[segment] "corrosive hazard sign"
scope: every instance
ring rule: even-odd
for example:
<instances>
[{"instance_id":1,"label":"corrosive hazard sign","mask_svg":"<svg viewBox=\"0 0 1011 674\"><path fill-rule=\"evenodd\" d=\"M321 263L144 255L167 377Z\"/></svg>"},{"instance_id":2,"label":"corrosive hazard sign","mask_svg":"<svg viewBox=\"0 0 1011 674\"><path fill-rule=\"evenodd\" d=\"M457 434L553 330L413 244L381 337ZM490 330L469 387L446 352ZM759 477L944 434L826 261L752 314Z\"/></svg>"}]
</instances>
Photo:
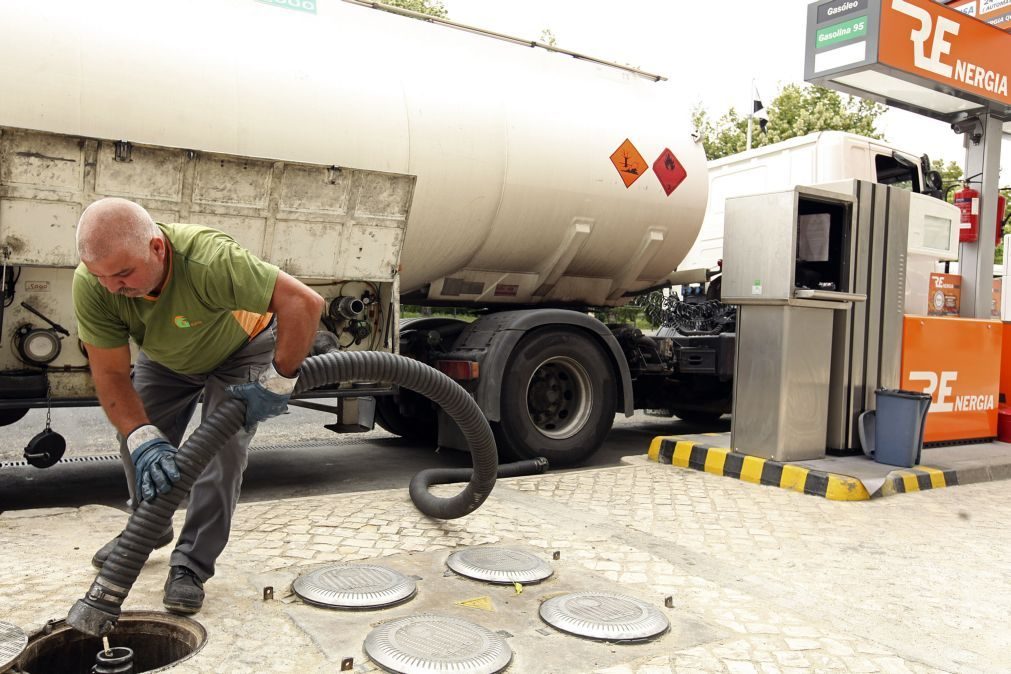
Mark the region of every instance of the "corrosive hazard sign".
<instances>
[{"instance_id":1,"label":"corrosive hazard sign","mask_svg":"<svg viewBox=\"0 0 1011 674\"><path fill-rule=\"evenodd\" d=\"M627 138L610 157L611 161L617 170L627 189L649 168L639 152Z\"/></svg>"}]
</instances>

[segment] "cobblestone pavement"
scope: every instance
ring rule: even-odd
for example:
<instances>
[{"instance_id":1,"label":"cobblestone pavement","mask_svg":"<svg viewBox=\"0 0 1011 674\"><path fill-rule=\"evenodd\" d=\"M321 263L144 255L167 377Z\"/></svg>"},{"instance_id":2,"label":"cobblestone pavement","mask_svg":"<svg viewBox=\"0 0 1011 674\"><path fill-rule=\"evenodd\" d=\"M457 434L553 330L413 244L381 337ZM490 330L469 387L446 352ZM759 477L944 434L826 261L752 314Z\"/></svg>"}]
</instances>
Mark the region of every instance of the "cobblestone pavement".
<instances>
[{"instance_id":1,"label":"cobblestone pavement","mask_svg":"<svg viewBox=\"0 0 1011 674\"><path fill-rule=\"evenodd\" d=\"M418 514L402 489L239 505L231 543L222 557L199 620L210 632L206 647L173 672L336 672L342 657L355 657L354 672L376 672L361 648L371 626L393 617L431 610L468 619L509 634L515 656L509 672L583 672L654 674L665 672L795 673L802 672L1005 672L1011 670L1011 642L1006 625L1011 609L1011 533L1004 524L1011 516L1007 482L984 483L860 503L842 503L656 464L637 456L621 467L504 480L481 509L462 520L440 522ZM65 613L95 577L87 564L94 549L122 527L122 515L111 508L91 507L0 514L0 616L30 631ZM536 616L536 606L544 597L578 588L624 592L661 606L672 596L671 632L650 644L612 645L571 638L545 627ZM347 614L302 605L287 588L297 574L332 561L376 560L420 577L418 599L390 610ZM557 550L556 577L522 592L458 579L441 571L445 556L456 547L487 544L519 546L548 558ZM127 601L126 610L158 609L169 551L155 551ZM459 600L488 595L496 609L489 613L459 605ZM262 587L276 587L277 600L263 602ZM453 493L456 487L439 487L436 493Z\"/></svg>"}]
</instances>

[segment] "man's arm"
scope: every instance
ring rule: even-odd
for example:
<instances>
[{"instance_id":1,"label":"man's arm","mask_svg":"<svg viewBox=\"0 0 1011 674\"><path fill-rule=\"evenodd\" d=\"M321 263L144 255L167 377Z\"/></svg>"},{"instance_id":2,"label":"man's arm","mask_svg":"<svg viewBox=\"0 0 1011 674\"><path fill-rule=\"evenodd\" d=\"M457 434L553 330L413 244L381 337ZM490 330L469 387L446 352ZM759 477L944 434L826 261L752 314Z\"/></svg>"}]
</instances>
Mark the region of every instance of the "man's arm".
<instances>
[{"instance_id":1,"label":"man's arm","mask_svg":"<svg viewBox=\"0 0 1011 674\"><path fill-rule=\"evenodd\" d=\"M136 497L150 502L158 494L168 493L173 483L181 478L174 458L177 451L157 428L151 425L140 398L133 386L130 377L131 356L128 345L111 348L101 348L85 343L93 379L100 403L110 421L125 439L135 467Z\"/></svg>"},{"instance_id":2,"label":"man's arm","mask_svg":"<svg viewBox=\"0 0 1011 674\"><path fill-rule=\"evenodd\" d=\"M316 333L324 306L324 300L318 293L285 272L279 271L269 305L269 310L275 314L277 319L277 339L275 347L274 365L280 375L287 377L294 376L311 347Z\"/></svg>"},{"instance_id":3,"label":"man's arm","mask_svg":"<svg viewBox=\"0 0 1011 674\"><path fill-rule=\"evenodd\" d=\"M150 423L142 402L132 384L130 377L131 356L128 345L111 348L100 348L90 344L85 344L88 355L92 376L101 405L109 420L122 436L126 437L134 430L143 425Z\"/></svg>"}]
</instances>

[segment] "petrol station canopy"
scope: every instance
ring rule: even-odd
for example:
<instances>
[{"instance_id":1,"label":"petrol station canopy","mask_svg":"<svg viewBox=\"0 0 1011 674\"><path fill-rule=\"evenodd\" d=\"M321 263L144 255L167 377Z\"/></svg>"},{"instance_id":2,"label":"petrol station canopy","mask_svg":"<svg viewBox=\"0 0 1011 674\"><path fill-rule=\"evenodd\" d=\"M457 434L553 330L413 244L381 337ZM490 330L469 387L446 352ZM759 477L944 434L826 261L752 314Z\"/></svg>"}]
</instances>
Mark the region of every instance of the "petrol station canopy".
<instances>
[{"instance_id":1,"label":"petrol station canopy","mask_svg":"<svg viewBox=\"0 0 1011 674\"><path fill-rule=\"evenodd\" d=\"M1003 133L1011 133L1011 96L1008 89L1011 72L1011 35L997 26L932 0L826 0L808 5L805 71L806 81L935 118L953 124L984 113L1003 121ZM981 10L1004 3L1011 15L1011 0L979 0Z\"/></svg>"}]
</instances>

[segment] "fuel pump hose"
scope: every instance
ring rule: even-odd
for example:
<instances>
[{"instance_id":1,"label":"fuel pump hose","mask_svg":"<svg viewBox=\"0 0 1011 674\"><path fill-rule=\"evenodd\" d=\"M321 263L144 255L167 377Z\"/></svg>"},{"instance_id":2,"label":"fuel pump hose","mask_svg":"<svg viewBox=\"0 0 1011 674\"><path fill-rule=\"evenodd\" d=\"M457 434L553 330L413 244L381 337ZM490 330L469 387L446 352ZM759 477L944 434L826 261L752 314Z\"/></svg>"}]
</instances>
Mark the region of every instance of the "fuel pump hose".
<instances>
[{"instance_id":1,"label":"fuel pump hose","mask_svg":"<svg viewBox=\"0 0 1011 674\"><path fill-rule=\"evenodd\" d=\"M431 399L458 425L470 449L474 466L467 486L454 496L443 498L418 489L411 490L415 505L426 515L442 519L458 518L471 513L483 503L495 484L498 465L496 446L490 426L474 399L454 381L437 370L410 358L384 352L359 351L355 352L333 352L309 358L303 362L296 394L328 384L362 382L396 384ZM181 476L169 492L139 506L131 516L118 542L84 597L76 602L68 614L67 623L79 631L98 638L113 631L121 612L121 607L154 547L155 541L168 527L174 512L220 446L243 425L245 411L243 402L235 400L224 403L202 423L180 447L176 459Z\"/></svg>"}]
</instances>

